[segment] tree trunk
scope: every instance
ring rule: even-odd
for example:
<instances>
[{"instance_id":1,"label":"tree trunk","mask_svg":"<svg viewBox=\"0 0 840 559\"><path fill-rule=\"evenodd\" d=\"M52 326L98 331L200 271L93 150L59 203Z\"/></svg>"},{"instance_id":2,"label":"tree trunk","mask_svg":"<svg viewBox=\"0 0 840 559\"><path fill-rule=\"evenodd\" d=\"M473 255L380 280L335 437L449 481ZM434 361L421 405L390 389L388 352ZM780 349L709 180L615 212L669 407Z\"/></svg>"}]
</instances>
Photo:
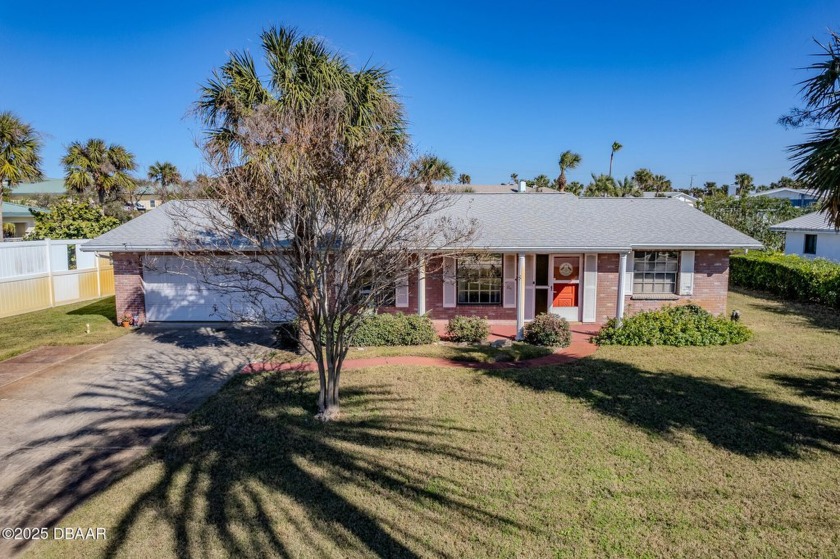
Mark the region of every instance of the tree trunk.
<instances>
[{"instance_id":1,"label":"tree trunk","mask_svg":"<svg viewBox=\"0 0 840 559\"><path fill-rule=\"evenodd\" d=\"M100 187L97 190L98 197L100 208L101 213L104 217L105 213L104 205L105 201L105 193L106 195L104 188Z\"/></svg>"},{"instance_id":2,"label":"tree trunk","mask_svg":"<svg viewBox=\"0 0 840 559\"><path fill-rule=\"evenodd\" d=\"M614 155L615 151L611 152L609 168L609 177L612 177L612 171Z\"/></svg>"}]
</instances>

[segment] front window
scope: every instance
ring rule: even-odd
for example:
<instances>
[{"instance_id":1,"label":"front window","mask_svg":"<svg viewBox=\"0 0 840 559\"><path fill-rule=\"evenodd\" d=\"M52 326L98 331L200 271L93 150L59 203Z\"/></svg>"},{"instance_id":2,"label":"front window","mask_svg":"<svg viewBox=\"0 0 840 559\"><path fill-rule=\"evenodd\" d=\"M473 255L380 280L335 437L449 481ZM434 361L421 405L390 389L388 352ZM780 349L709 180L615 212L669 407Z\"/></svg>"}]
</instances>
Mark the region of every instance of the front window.
<instances>
[{"instance_id":1,"label":"front window","mask_svg":"<svg viewBox=\"0 0 840 559\"><path fill-rule=\"evenodd\" d=\"M804 244L804 254L808 254L815 255L817 247L817 235L813 234L806 234Z\"/></svg>"},{"instance_id":2,"label":"front window","mask_svg":"<svg viewBox=\"0 0 840 559\"><path fill-rule=\"evenodd\" d=\"M457 301L459 305L496 305L501 303L502 291L502 256L498 254L469 257L465 257L457 259Z\"/></svg>"},{"instance_id":3,"label":"front window","mask_svg":"<svg viewBox=\"0 0 840 559\"><path fill-rule=\"evenodd\" d=\"M678 253L671 251L646 251L635 253L634 258L633 293L644 294L676 294L677 280L679 266Z\"/></svg>"},{"instance_id":4,"label":"front window","mask_svg":"<svg viewBox=\"0 0 840 559\"><path fill-rule=\"evenodd\" d=\"M396 286L394 281L388 281L384 289L380 289L371 302L373 307L377 308L384 307L390 307L395 306L395 292ZM374 286L374 274L371 272L366 275L365 282L359 291L359 297L362 301L368 298Z\"/></svg>"}]
</instances>

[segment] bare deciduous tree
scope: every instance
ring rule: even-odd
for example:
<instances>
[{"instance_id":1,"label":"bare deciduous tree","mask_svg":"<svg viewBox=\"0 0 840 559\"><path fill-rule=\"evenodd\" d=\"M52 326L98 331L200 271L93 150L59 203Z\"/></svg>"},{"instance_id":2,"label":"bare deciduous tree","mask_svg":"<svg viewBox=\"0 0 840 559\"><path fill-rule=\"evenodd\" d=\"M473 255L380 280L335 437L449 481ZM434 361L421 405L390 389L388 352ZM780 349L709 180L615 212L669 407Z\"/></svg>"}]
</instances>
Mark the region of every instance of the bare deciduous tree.
<instances>
[{"instance_id":1,"label":"bare deciduous tree","mask_svg":"<svg viewBox=\"0 0 840 559\"><path fill-rule=\"evenodd\" d=\"M177 205L181 254L200 268L205 281L219 289L242 294L246 303L239 308L262 309L266 319L298 318L305 349L317 363L319 378L318 417L328 421L339 413L339 380L350 337L367 309L373 308L417 267L418 255L467 247L474 226L445 212L451 195L424 192L424 182L412 172L407 147L384 140L388 131L371 128L363 135L347 135L342 96L336 94L303 110L263 105L241 120L236 131L240 140L235 159L220 158L215 150L208 159L216 168L215 202L182 202Z\"/></svg>"}]
</instances>

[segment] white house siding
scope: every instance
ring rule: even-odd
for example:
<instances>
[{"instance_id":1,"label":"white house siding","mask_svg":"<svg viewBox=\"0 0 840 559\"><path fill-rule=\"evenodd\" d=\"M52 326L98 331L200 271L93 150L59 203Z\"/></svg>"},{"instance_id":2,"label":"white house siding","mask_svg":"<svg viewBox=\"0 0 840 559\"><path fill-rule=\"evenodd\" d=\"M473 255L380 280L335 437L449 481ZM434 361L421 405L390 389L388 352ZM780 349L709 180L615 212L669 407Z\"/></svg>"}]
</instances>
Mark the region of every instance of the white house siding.
<instances>
[{"instance_id":1,"label":"white house siding","mask_svg":"<svg viewBox=\"0 0 840 559\"><path fill-rule=\"evenodd\" d=\"M840 262L840 233L830 231L814 233L798 232L790 231L786 233L785 246L785 253L790 254L794 254L810 258L823 258ZM805 234L817 234L817 239L816 254L804 254Z\"/></svg>"}]
</instances>

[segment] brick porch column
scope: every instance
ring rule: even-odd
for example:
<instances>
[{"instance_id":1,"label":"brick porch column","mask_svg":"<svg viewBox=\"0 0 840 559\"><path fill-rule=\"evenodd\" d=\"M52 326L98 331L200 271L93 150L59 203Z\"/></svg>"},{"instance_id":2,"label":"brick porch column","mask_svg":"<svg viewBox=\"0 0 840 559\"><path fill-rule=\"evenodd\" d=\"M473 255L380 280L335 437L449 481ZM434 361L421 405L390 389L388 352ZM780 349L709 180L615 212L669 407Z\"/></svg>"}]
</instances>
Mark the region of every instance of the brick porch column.
<instances>
[{"instance_id":1,"label":"brick porch column","mask_svg":"<svg viewBox=\"0 0 840 559\"><path fill-rule=\"evenodd\" d=\"M118 322L125 312L129 312L132 316L139 315L141 323L146 323L145 306L145 299L142 282L142 258L140 254L134 253L112 253L114 272L116 318Z\"/></svg>"}]
</instances>

